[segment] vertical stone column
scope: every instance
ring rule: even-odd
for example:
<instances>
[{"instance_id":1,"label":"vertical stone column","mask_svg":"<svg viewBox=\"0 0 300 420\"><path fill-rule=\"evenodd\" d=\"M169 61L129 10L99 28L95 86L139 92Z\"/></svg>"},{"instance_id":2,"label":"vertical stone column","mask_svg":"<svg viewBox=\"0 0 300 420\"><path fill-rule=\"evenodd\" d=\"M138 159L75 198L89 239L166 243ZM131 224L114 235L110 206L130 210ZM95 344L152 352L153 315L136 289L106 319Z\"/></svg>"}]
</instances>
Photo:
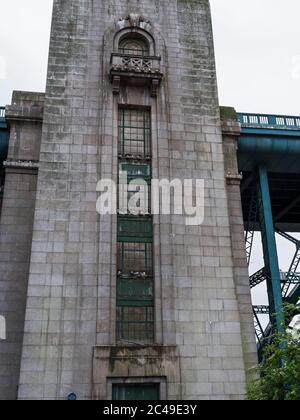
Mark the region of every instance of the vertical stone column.
<instances>
[{"instance_id":1,"label":"vertical stone column","mask_svg":"<svg viewBox=\"0 0 300 420\"><path fill-rule=\"evenodd\" d=\"M233 260L233 269L238 308L240 316L245 367L246 373L249 373L249 369L257 364L257 349L255 339L255 334L253 320L251 296L249 281L249 276L246 256L244 234L244 227L240 187L242 177L238 170L237 149L238 140L240 133L240 126L236 119L236 114L234 109L230 108L221 108L223 143L224 156L225 158L225 169L227 184L228 203Z\"/></svg>"},{"instance_id":2,"label":"vertical stone column","mask_svg":"<svg viewBox=\"0 0 300 420\"><path fill-rule=\"evenodd\" d=\"M100 139L101 110L103 99L100 89L102 78L101 58L104 21L99 10L99 5L107 6L106 2L83 0L55 0L54 4L49 54L47 83L40 157L30 271L27 298L25 329L18 398L23 399L66 399L69 393L74 392L79 399L89 399L91 395L92 352L96 341L97 317L99 227L96 209L96 189L100 159Z\"/></svg>"},{"instance_id":3,"label":"vertical stone column","mask_svg":"<svg viewBox=\"0 0 300 420\"><path fill-rule=\"evenodd\" d=\"M96 182L102 178L117 179L117 156L118 126L116 110L119 104L151 105L153 116L153 176L158 179L205 179L205 220L201 226L188 226L185 214L156 217L154 223L155 264L156 282L161 285L157 295L162 320L159 334L160 354L165 354L168 346L179 358L180 374L173 375L173 383L168 382L168 395L185 399L244 399L245 389L244 356L242 347L241 326L237 295L236 277L232 249L228 197L224 172L224 156L217 89L209 0L133 0L123 1L55 0L52 29L36 205L19 394L19 399L65 399L70 392L76 392L78 399L89 399L92 395L92 372L102 386L105 380L98 371L92 371L93 354L101 358L101 346L114 348L115 340L114 332L116 260L116 216L99 217L96 211ZM109 76L112 53L119 51L113 40L130 14L134 25L139 22L155 41L164 77L155 97L148 104L138 82L132 81L133 88L121 91L118 100L112 98L118 87L112 85ZM153 357L156 361L151 374L158 376L161 357ZM131 378L140 375L141 369L132 369L128 374ZM236 247L244 242L238 237Z\"/></svg>"},{"instance_id":4,"label":"vertical stone column","mask_svg":"<svg viewBox=\"0 0 300 420\"><path fill-rule=\"evenodd\" d=\"M4 316L6 320L7 337L6 341L0 341L0 399L15 399L17 395L22 344L23 337L29 266L31 251L31 246L38 166L43 110L43 95L23 92L14 92L11 105L6 108L6 119L10 126L9 148L7 160L4 164L5 170L5 184L0 226L0 314Z\"/></svg>"}]
</instances>

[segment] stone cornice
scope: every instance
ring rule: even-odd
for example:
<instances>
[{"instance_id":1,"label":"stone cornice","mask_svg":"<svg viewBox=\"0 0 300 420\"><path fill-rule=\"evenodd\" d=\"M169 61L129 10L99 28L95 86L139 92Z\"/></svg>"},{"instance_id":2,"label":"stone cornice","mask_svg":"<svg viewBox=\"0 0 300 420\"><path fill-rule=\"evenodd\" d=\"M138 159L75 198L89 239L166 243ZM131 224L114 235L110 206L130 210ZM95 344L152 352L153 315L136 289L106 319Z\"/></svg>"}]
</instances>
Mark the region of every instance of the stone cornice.
<instances>
[{"instance_id":1,"label":"stone cornice","mask_svg":"<svg viewBox=\"0 0 300 420\"><path fill-rule=\"evenodd\" d=\"M6 107L6 112L5 117L8 122L11 121L23 121L38 122L42 123L43 119L43 114L44 108L41 106L27 106L11 105Z\"/></svg>"}]
</instances>

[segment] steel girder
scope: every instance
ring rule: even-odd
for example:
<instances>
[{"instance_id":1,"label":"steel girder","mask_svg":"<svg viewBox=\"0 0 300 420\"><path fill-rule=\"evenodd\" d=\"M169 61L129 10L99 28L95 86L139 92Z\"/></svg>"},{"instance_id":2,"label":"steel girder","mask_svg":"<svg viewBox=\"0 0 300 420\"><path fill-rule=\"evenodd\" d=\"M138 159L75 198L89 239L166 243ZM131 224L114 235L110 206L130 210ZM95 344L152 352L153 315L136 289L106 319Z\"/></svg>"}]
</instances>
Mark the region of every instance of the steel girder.
<instances>
[{"instance_id":1,"label":"steel girder","mask_svg":"<svg viewBox=\"0 0 300 420\"><path fill-rule=\"evenodd\" d=\"M296 250L292 261L288 271L286 274L286 280L283 284L282 289L282 295L284 299L288 297L289 292L292 285L295 284L295 280L299 280L299 274L297 274L297 270L299 266L300 262L300 241L289 234L288 234L277 229L276 232L284 238L296 245Z\"/></svg>"},{"instance_id":2,"label":"steel girder","mask_svg":"<svg viewBox=\"0 0 300 420\"><path fill-rule=\"evenodd\" d=\"M265 266L250 277L250 287L252 288L266 281L269 301L269 305L253 306L253 311L255 330L260 351L263 346L268 340L274 330L284 332L284 313L282 291L281 283L286 284L280 273L276 243L274 224L272 211L267 169L263 166L260 166L257 172L256 181L253 189L246 236L246 242L248 265L249 265L253 243L254 232L254 225L258 222L260 226ZM264 331L258 315L268 315L270 318L270 323ZM289 277L294 282L296 277Z\"/></svg>"},{"instance_id":3,"label":"steel girder","mask_svg":"<svg viewBox=\"0 0 300 420\"><path fill-rule=\"evenodd\" d=\"M269 188L268 175L266 167L262 165L258 169L259 184L258 193L258 214L261 230L264 259L270 310L270 317L272 325L276 326L277 331L284 332L284 315L283 302L281 288L281 282L278 258L275 236L275 232L273 218Z\"/></svg>"},{"instance_id":4,"label":"steel girder","mask_svg":"<svg viewBox=\"0 0 300 420\"><path fill-rule=\"evenodd\" d=\"M253 244L254 238L254 226L257 221L258 206L257 203L257 185L258 184L254 183L250 205L250 209L249 214L247 227L245 237L247 260L248 265L249 267L250 262Z\"/></svg>"}]
</instances>

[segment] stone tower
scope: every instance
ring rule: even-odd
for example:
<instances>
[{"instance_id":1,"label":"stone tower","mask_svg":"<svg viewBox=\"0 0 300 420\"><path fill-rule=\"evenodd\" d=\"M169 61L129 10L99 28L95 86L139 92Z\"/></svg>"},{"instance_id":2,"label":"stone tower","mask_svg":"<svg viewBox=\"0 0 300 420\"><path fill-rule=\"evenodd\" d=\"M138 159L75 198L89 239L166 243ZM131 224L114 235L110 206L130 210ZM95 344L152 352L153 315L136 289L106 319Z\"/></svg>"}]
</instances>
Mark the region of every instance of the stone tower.
<instances>
[{"instance_id":1,"label":"stone tower","mask_svg":"<svg viewBox=\"0 0 300 420\"><path fill-rule=\"evenodd\" d=\"M224 143L218 101L209 0L54 0L47 84L44 108L28 287L18 395L18 399L65 399L72 392L80 399L239 399L244 397L247 368L255 361L255 342L252 322L247 267L243 243L243 229L239 191L239 179L236 173L234 136L236 127L226 124ZM151 214L151 210L138 215L118 214L99 215L96 210L98 180L105 179L117 181L122 171L127 171L130 179L138 175L148 184L154 179L205 179L205 221L199 226L187 226L185 214Z\"/></svg>"}]
</instances>

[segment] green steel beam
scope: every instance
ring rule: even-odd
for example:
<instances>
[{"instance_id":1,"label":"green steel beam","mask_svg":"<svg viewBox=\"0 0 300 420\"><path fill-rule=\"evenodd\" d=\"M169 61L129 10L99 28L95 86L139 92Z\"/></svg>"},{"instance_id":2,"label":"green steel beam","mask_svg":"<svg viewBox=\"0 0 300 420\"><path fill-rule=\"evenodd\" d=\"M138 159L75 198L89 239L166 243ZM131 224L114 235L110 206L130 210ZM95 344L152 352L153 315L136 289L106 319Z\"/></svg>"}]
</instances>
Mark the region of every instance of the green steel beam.
<instances>
[{"instance_id":1,"label":"green steel beam","mask_svg":"<svg viewBox=\"0 0 300 420\"><path fill-rule=\"evenodd\" d=\"M252 191L252 195L250 203L250 207L248 220L246 233L245 236L246 250L248 267L249 267L251 256L254 239L254 232L253 225L257 222L258 212L257 191L257 183L255 183L253 188Z\"/></svg>"},{"instance_id":2,"label":"green steel beam","mask_svg":"<svg viewBox=\"0 0 300 420\"><path fill-rule=\"evenodd\" d=\"M262 348L264 341L265 337L265 333L260 321L259 317L256 312L254 308L253 309L253 316L255 332L258 343L258 349Z\"/></svg>"},{"instance_id":3,"label":"green steel beam","mask_svg":"<svg viewBox=\"0 0 300 420\"><path fill-rule=\"evenodd\" d=\"M263 268L252 275L250 277L250 288L256 287L258 285L267 280L267 271L265 267Z\"/></svg>"},{"instance_id":4,"label":"green steel beam","mask_svg":"<svg viewBox=\"0 0 300 420\"><path fill-rule=\"evenodd\" d=\"M1 129L0 127L0 162L2 162L6 159L8 150L9 138L9 133L8 129Z\"/></svg>"},{"instance_id":5,"label":"green steel beam","mask_svg":"<svg viewBox=\"0 0 300 420\"><path fill-rule=\"evenodd\" d=\"M270 308L271 321L279 332L284 332L284 315L283 302L281 290L281 282L277 251L273 218L270 195L267 170L265 166L260 166L258 170L259 178L259 211L261 227L265 266L267 273L267 284Z\"/></svg>"},{"instance_id":6,"label":"green steel beam","mask_svg":"<svg viewBox=\"0 0 300 420\"><path fill-rule=\"evenodd\" d=\"M239 151L245 153L257 154L258 158L262 154L279 154L300 155L300 140L295 138L279 137L271 136L255 136L255 133L251 133L254 135L248 136L242 135L239 139L238 143ZM297 135L300 137L300 130Z\"/></svg>"}]
</instances>

